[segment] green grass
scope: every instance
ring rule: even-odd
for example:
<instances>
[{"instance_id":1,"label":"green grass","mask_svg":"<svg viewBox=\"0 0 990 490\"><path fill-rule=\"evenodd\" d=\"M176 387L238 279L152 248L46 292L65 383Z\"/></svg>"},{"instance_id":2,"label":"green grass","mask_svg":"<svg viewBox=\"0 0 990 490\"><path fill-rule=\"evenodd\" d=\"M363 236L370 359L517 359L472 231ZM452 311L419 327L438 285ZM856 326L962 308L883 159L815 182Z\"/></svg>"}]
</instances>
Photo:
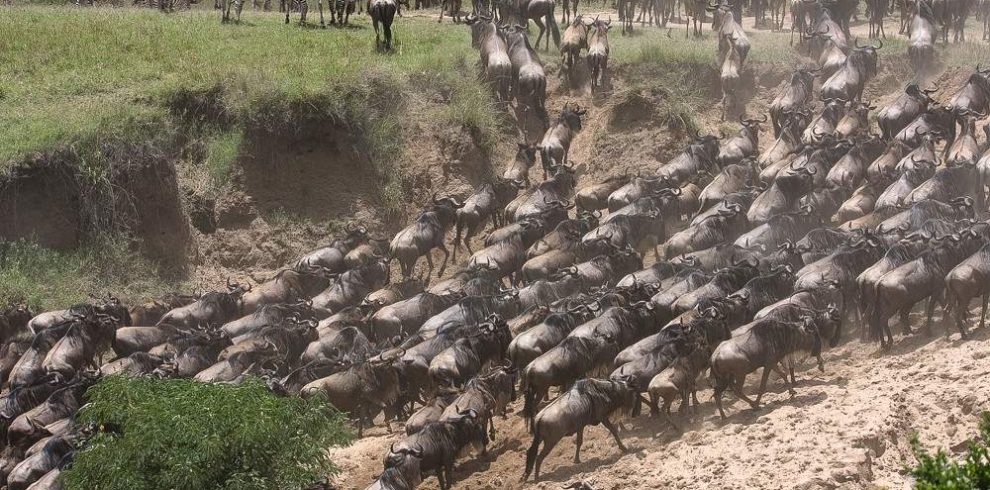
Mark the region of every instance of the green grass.
<instances>
[{"instance_id":1,"label":"green grass","mask_svg":"<svg viewBox=\"0 0 990 490\"><path fill-rule=\"evenodd\" d=\"M215 12L195 10L166 15L150 9L12 7L0 18L0 90L4 108L0 113L0 161L9 162L28 152L39 151L98 132L126 132L129 120L162 118L179 94L207 92L223 87L215 102L234 120L248 120L274 97L285 103L318 99L340 114L364 110L351 104L366 102L354 96L372 72L395 83L393 88L432 78L436 74L457 73L453 68L477 57L470 48L466 26L437 28L431 22L400 19L396 26L397 53L383 56L374 52L374 34L365 15L353 18L357 28L325 30L284 25L279 14L245 12L241 25L221 25Z\"/></svg>"},{"instance_id":2,"label":"green grass","mask_svg":"<svg viewBox=\"0 0 990 490\"><path fill-rule=\"evenodd\" d=\"M62 308L88 300L90 294L103 295L110 292L124 299L141 300L176 290L181 285L164 280L158 275L155 265L130 249L124 240L105 240L99 243L93 243L72 251L62 252L44 248L29 242L0 243L0 306L23 301L37 311Z\"/></svg>"}]
</instances>

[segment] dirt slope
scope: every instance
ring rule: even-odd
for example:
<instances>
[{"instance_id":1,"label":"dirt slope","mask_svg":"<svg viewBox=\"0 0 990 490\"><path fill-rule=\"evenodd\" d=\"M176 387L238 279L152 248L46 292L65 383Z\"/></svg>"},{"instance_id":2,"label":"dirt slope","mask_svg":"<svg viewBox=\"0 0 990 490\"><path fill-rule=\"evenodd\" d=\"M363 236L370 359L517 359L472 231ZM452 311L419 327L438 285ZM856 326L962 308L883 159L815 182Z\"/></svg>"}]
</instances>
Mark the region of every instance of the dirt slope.
<instances>
[{"instance_id":1,"label":"dirt slope","mask_svg":"<svg viewBox=\"0 0 990 490\"><path fill-rule=\"evenodd\" d=\"M575 480L584 480L603 490L647 488L701 489L825 489L910 488L904 466L913 463L909 439L916 431L927 444L961 451L976 428L979 412L990 409L990 388L984 380L990 372L990 330L977 331L972 340L917 337L902 339L892 352L878 354L876 346L852 340L827 353L825 373L812 368L800 373L796 397L792 397L774 375L763 409L756 411L730 397L728 421L719 420L706 380L701 382L700 411L696 416L676 418L684 431L680 433L661 420L644 417L628 420L621 437L631 451L622 455L604 427L587 430L580 464L573 463L574 437L564 439L544 462L541 482L519 482L531 437L517 414L496 422L499 433L486 456L461 457L454 469L455 488L477 489L554 488ZM578 187L621 172L651 171L682 147L684 138L655 122L649 107L614 118L615 111L628 110L609 105L608 99L593 98L585 87L568 90L552 75L548 112L555 115L566 102L592 108L571 150L571 164L584 164L587 170ZM405 436L401 425L393 424L390 434L381 426L347 448L332 450L332 457L343 470L337 481L341 489L365 488L381 470L381 461L390 444ZM884 59L881 72L868 88L864 98L880 106L897 96L908 78L903 59ZM748 114L764 114L771 100L787 81L786 73L765 72L756 66L756 86L747 105ZM695 115L705 131L734 128L735 123L722 124L715 104ZM931 82L942 87L958 87L966 77L964 70L952 68L934 77ZM773 140L768 130L760 135L763 149ZM437 480L431 477L420 488L437 488ZM654 110L664 100L650 99ZM615 88L621 91L624 82L618 77Z\"/></svg>"},{"instance_id":2,"label":"dirt slope","mask_svg":"<svg viewBox=\"0 0 990 490\"><path fill-rule=\"evenodd\" d=\"M661 420L642 417L626 421L627 431L620 434L631 452L622 455L605 429L599 426L586 431L581 464L573 464L574 437L563 440L545 460L541 482L519 483L530 438L519 415L496 421L498 435L487 457L462 458L453 473L459 489L555 488L561 483L582 479L603 490L646 488L700 489L724 488L779 489L825 489L910 488L903 467L913 462L908 438L916 431L926 443L961 451L975 431L979 412L990 409L990 389L985 380L990 371L990 330L984 329L969 340L920 337L902 340L892 352L879 356L875 346L854 341L827 352L825 373L812 368L798 374L797 396L790 397L782 382L773 378L763 409L755 412L736 400L727 407L728 420L722 422L713 407L710 389L699 392L700 408L698 416L675 418L684 431L681 435ZM381 459L392 442L401 439L401 427L395 426L391 435L381 432L356 442L352 447L333 451L333 459L345 470L338 481L342 489L363 488L381 469ZM421 488L436 488L436 479L429 479Z\"/></svg>"}]
</instances>

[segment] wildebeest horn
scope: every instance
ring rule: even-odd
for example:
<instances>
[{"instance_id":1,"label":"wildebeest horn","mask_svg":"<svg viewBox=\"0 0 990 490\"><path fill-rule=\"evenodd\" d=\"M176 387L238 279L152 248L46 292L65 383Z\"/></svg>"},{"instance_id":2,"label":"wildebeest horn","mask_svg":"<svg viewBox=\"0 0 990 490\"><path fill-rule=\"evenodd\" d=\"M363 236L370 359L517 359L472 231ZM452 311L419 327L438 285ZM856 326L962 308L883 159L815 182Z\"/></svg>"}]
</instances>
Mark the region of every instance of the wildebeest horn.
<instances>
[{"instance_id":1,"label":"wildebeest horn","mask_svg":"<svg viewBox=\"0 0 990 490\"><path fill-rule=\"evenodd\" d=\"M871 45L871 46L874 50L878 50L882 48L883 47L883 43L882 39L877 38L878 45L874 46Z\"/></svg>"},{"instance_id":2,"label":"wildebeest horn","mask_svg":"<svg viewBox=\"0 0 990 490\"><path fill-rule=\"evenodd\" d=\"M440 202L437 197L438 193L438 192L435 191L432 195L432 202L435 204L440 204Z\"/></svg>"}]
</instances>

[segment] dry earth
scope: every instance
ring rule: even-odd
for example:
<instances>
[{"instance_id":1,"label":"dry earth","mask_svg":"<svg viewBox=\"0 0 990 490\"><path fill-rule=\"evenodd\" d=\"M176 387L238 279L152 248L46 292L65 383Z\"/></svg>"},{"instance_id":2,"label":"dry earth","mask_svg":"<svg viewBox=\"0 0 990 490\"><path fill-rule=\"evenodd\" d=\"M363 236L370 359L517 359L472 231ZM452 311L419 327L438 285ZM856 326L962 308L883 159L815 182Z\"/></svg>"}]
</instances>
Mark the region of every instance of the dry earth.
<instances>
[{"instance_id":1,"label":"dry earth","mask_svg":"<svg viewBox=\"0 0 990 490\"><path fill-rule=\"evenodd\" d=\"M628 420L621 435L630 452L622 455L605 429L598 426L586 431L581 464L573 464L574 437L563 440L545 460L541 482L519 483L527 447L531 440L519 415L496 421L498 434L487 456L461 458L453 471L457 488L474 489L558 488L563 483L584 479L600 490L651 488L692 489L830 489L911 488L903 467L914 462L908 439L916 432L926 444L961 451L975 432L979 413L990 408L990 385L985 381L990 373L990 330L982 329L969 340L922 337L903 338L891 352L880 354L874 345L851 341L827 353L825 373L810 368L798 374L797 394L791 398L780 379L773 383L763 408L756 412L737 400L727 407L728 420L722 422L714 408L709 389L699 392L700 410L697 416L676 418L684 432L678 433L663 421L646 417ZM346 448L332 450L333 459L344 469L338 481L342 489L363 488L381 471L381 460L391 444L405 435L397 424L388 435L383 428ZM422 488L436 488L436 479L430 478Z\"/></svg>"}]
</instances>

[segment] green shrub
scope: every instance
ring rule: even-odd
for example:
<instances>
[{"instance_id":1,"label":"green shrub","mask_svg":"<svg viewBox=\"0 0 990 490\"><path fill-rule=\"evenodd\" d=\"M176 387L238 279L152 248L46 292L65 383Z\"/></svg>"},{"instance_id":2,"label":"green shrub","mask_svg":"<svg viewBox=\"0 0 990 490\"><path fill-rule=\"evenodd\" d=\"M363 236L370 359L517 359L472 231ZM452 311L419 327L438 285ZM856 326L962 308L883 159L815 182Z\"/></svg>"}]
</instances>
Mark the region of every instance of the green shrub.
<instances>
[{"instance_id":1,"label":"green shrub","mask_svg":"<svg viewBox=\"0 0 990 490\"><path fill-rule=\"evenodd\" d=\"M960 461L951 460L944 450L940 450L934 455L922 448L916 436L912 439L913 450L918 463L910 472L916 480L916 488L920 490L973 490L990 488L990 438L990 413L984 413L979 426L979 436L970 443L966 457Z\"/></svg>"},{"instance_id":2,"label":"green shrub","mask_svg":"<svg viewBox=\"0 0 990 490\"><path fill-rule=\"evenodd\" d=\"M302 488L337 470L329 459L327 448L349 442L350 435L344 428L344 415L319 398L279 397L270 393L259 379L250 379L238 385L200 383L190 380L163 380L112 376L103 379L87 391L87 405L79 412L78 421L101 428L77 454L74 463L62 474L66 490L130 490L185 489L290 490Z\"/></svg>"}]
</instances>

